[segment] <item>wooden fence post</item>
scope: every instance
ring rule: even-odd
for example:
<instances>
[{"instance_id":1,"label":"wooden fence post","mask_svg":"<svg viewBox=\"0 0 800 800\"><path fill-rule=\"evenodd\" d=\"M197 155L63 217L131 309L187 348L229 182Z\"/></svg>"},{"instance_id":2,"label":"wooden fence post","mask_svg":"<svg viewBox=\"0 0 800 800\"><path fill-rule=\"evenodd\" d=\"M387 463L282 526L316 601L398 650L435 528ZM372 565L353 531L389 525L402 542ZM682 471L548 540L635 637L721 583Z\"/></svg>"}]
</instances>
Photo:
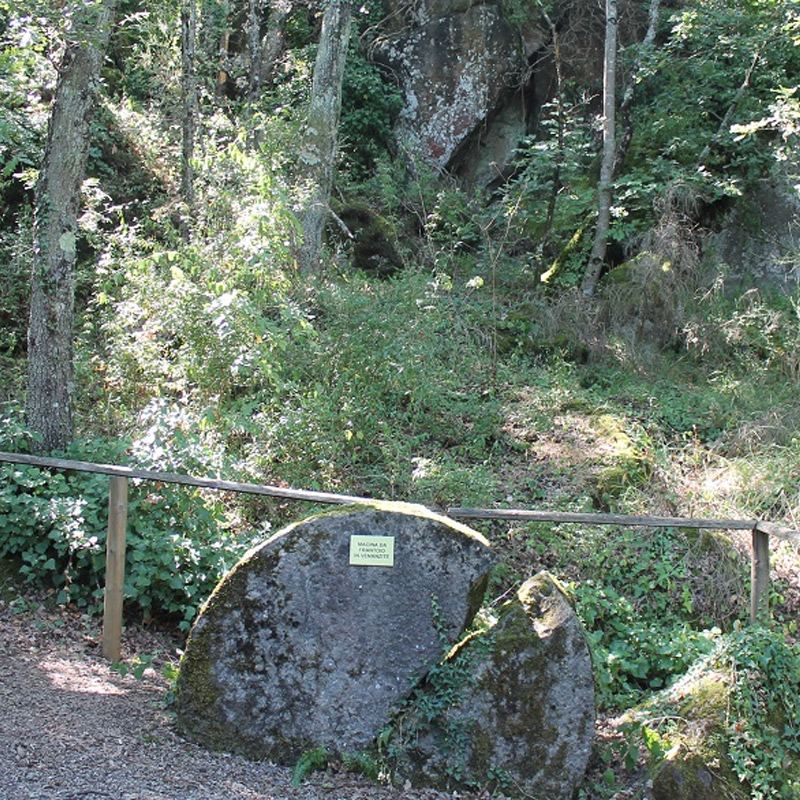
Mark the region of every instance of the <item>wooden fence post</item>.
<instances>
[{"instance_id":1,"label":"wooden fence post","mask_svg":"<svg viewBox=\"0 0 800 800\"><path fill-rule=\"evenodd\" d=\"M103 656L112 662L119 661L121 656L121 641L127 516L127 492L128 482L126 477L111 476L110 480L109 493L109 515L107 539L106 578L104 597L103 640Z\"/></svg>"},{"instance_id":2,"label":"wooden fence post","mask_svg":"<svg viewBox=\"0 0 800 800\"><path fill-rule=\"evenodd\" d=\"M770 573L769 554L769 534L755 527L752 532L751 581L751 623L755 624L760 621L767 621L769 616Z\"/></svg>"}]
</instances>

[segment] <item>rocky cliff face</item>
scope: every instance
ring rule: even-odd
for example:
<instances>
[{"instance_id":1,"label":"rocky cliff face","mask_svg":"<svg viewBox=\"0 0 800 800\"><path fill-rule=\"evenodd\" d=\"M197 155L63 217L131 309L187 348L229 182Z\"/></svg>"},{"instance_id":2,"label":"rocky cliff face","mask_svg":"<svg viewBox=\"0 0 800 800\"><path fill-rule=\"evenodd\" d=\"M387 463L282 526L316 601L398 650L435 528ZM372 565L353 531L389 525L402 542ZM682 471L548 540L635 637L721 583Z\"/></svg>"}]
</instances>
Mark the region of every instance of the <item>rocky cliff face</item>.
<instances>
[{"instance_id":1,"label":"rocky cliff face","mask_svg":"<svg viewBox=\"0 0 800 800\"><path fill-rule=\"evenodd\" d=\"M800 249L800 196L796 182L800 164L797 159L769 178L763 180L729 211L718 231L708 236L703 244L706 258L726 265L725 284L729 290L775 287L794 288L800 281L800 265L797 260L797 254Z\"/></svg>"},{"instance_id":2,"label":"rocky cliff face","mask_svg":"<svg viewBox=\"0 0 800 800\"><path fill-rule=\"evenodd\" d=\"M545 32L532 25L518 25L500 3L471 0L425 0L412 6L390 0L385 34L374 51L376 60L394 73L402 88L406 103L398 123L398 137L412 164L419 160L434 168L460 172L470 182L487 184L501 172L527 128L526 96L530 79L529 60L545 41Z\"/></svg>"}]
</instances>

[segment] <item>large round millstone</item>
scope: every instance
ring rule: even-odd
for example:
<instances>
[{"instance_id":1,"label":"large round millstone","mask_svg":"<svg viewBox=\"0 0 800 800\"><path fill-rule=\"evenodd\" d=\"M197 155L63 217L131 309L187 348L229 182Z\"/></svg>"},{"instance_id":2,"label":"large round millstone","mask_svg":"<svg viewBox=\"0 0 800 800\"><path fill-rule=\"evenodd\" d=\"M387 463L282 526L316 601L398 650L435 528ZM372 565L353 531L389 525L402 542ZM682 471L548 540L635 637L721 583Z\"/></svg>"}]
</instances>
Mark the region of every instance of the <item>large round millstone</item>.
<instances>
[{"instance_id":1,"label":"large round millstone","mask_svg":"<svg viewBox=\"0 0 800 800\"><path fill-rule=\"evenodd\" d=\"M183 735L207 747L293 764L303 752L322 745L332 753L356 752L369 746L389 721L391 709L408 694L414 684L461 635L481 604L492 559L487 541L476 532L416 505L377 503L316 516L285 529L248 553L218 585L195 622L185 649L178 686L177 723Z\"/></svg>"}]
</instances>

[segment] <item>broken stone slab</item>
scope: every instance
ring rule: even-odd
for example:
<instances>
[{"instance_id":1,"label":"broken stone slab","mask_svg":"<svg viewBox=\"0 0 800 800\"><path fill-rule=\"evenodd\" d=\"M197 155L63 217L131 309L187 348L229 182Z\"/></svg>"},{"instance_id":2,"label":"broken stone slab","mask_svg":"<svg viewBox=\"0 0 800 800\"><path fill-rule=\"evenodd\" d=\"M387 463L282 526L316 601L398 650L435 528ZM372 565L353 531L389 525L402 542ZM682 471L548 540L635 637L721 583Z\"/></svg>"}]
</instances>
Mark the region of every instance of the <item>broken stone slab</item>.
<instances>
[{"instance_id":1,"label":"broken stone slab","mask_svg":"<svg viewBox=\"0 0 800 800\"><path fill-rule=\"evenodd\" d=\"M178 685L177 725L186 737L206 747L290 765L311 748L324 747L332 754L354 753L368 748L388 723L391 709L407 696L416 683L463 634L482 602L493 558L487 541L469 528L418 506L378 502L319 515L288 527L248 553L220 583L202 609L187 642ZM353 542L364 545L351 556ZM391 567L386 548L393 544ZM368 563L351 564L351 557Z\"/></svg>"},{"instance_id":2,"label":"broken stone slab","mask_svg":"<svg viewBox=\"0 0 800 800\"><path fill-rule=\"evenodd\" d=\"M544 572L527 581L487 624L460 643L420 686L383 741L395 782L446 790L496 790L509 797L566 800L572 798L585 773L594 736L595 712L593 674L583 627L556 581Z\"/></svg>"}]
</instances>

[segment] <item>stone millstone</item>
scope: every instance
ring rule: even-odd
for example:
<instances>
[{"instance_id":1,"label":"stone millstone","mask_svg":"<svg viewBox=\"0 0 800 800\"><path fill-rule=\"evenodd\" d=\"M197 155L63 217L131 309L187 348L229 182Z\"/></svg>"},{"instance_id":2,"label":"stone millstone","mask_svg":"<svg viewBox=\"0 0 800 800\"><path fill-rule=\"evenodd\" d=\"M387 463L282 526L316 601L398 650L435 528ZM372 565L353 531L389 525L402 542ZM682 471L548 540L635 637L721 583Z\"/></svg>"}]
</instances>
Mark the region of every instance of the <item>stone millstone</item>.
<instances>
[{"instance_id":1,"label":"stone millstone","mask_svg":"<svg viewBox=\"0 0 800 800\"><path fill-rule=\"evenodd\" d=\"M592 667L584 632L564 593L546 572L528 580L513 598L502 606L493 625L465 639L429 677L394 723L394 733L388 737L388 751L394 754L394 781L443 790L484 789L511 797L569 800L584 776L594 736L595 711Z\"/></svg>"},{"instance_id":2,"label":"stone millstone","mask_svg":"<svg viewBox=\"0 0 800 800\"><path fill-rule=\"evenodd\" d=\"M492 561L487 541L468 528L417 506L380 503L317 516L285 529L248 553L220 583L198 616L189 638L179 672L177 723L184 736L207 747L291 765L307 750L323 745L330 753L353 753L368 747L388 723L391 709L407 696L415 682L440 659L444 648L458 640L480 606ZM394 537L394 566L350 565L350 541L352 535Z\"/></svg>"}]
</instances>

